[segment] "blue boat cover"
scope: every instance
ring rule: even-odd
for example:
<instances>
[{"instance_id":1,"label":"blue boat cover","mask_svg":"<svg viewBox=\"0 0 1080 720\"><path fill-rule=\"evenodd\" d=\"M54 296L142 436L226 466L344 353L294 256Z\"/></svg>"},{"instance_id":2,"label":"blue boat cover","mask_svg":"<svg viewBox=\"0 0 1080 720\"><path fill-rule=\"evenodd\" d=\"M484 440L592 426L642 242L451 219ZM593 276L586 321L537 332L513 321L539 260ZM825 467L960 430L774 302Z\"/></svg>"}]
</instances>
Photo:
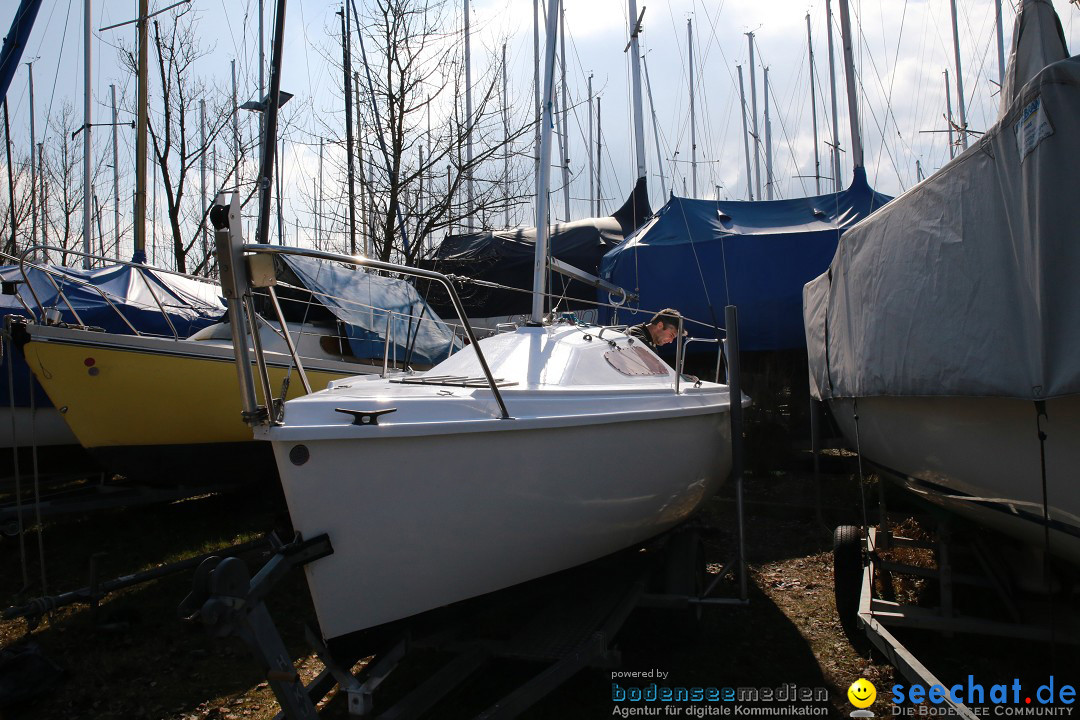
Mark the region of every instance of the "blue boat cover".
<instances>
[{"instance_id":1,"label":"blue boat cover","mask_svg":"<svg viewBox=\"0 0 1080 720\"><path fill-rule=\"evenodd\" d=\"M414 287L406 281L310 258L290 255L275 256L283 262L295 277L296 283L311 291L317 299L343 323L354 355L359 358L383 358L389 310L390 315L391 355L399 361L407 360L412 365L435 365L463 346L452 330L419 295ZM287 273L281 279L291 281Z\"/></svg>"},{"instance_id":2,"label":"blue boat cover","mask_svg":"<svg viewBox=\"0 0 1080 720\"><path fill-rule=\"evenodd\" d=\"M802 312L802 286L829 267L842 232L892 199L869 188L863 168L857 168L851 186L841 192L804 198L767 201L722 201L689 199L673 196L645 225L602 258L600 277L640 295L637 307L653 311L667 307L677 308L688 318L705 324L688 324L691 336L716 339L716 327L724 327L724 305L735 304L739 313L740 345L743 350L760 351L805 348ZM601 316L603 322L640 323L650 318L651 312L627 313L622 309L616 317L609 311Z\"/></svg>"}]
</instances>

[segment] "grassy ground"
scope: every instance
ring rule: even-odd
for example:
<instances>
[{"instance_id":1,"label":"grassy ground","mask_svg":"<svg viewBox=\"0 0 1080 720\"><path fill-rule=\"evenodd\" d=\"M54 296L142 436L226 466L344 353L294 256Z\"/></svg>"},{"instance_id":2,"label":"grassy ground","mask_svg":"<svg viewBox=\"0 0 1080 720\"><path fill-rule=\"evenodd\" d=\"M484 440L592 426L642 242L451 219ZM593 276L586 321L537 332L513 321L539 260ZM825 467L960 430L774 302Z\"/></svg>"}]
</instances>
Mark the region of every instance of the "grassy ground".
<instances>
[{"instance_id":1,"label":"grassy ground","mask_svg":"<svg viewBox=\"0 0 1080 720\"><path fill-rule=\"evenodd\" d=\"M889 714L885 688L899 681L892 667L856 654L836 619L832 588L831 527L860 521L859 491L848 466L835 463L818 490L808 472L757 471L746 479L750 603L744 607L708 607L697 625L688 626L684 612L636 610L617 639L622 671L663 670L670 686L777 687L791 683L808 688L826 688L828 715L844 718L852 709L846 698L847 687L860 676L871 680L881 694L872 709L878 717ZM73 606L54 612L29 632L25 620L0 622L0 644L10 652L34 643L64 674L34 697L1 711L3 720L27 718L219 719L270 719L279 709L242 642L209 638L201 627L177 620L176 606L190 588L191 571L114 593L95 608ZM49 594L85 586L90 557L98 552L98 577L110 578L258 537L282 522L278 494L266 489L241 494L212 495L172 504L105 512L53 522L27 538L29 593L23 591L19 543L11 537L0 542L0 601L9 605L40 593L39 537L44 550ZM1009 675L1018 652L1035 664L1047 653L998 643L969 646L914 634L911 641L951 678L973 667L986 678ZM523 716L529 718L587 718L612 716L612 668L582 670ZM269 605L301 674L309 679L322 667L303 642L302 626L315 620L302 575L296 572L272 597ZM430 717L468 716L484 708L533 667L502 662L456 692L449 706ZM734 506L730 487L706 508L708 562L714 571L734 553ZM380 688L379 702L390 703L438 666L441 656L422 653ZM326 704L327 717L346 718L344 698L337 695ZM921 585L905 589L916 596L933 593ZM246 559L258 567L264 558L255 552Z\"/></svg>"}]
</instances>

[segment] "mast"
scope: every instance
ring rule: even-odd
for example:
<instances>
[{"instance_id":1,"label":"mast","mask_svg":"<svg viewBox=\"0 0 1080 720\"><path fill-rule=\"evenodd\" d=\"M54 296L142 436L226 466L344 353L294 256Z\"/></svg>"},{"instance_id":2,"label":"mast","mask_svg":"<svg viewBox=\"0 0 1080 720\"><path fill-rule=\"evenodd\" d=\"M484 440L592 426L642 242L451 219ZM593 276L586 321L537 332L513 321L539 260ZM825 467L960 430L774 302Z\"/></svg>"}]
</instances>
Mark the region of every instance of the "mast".
<instances>
[{"instance_id":1,"label":"mast","mask_svg":"<svg viewBox=\"0 0 1080 720\"><path fill-rule=\"evenodd\" d=\"M1001 0L995 0L996 22L996 35L998 56L999 74L999 88L1003 87L1005 71L1006 70L1004 52Z\"/></svg>"},{"instance_id":2,"label":"mast","mask_svg":"<svg viewBox=\"0 0 1080 720\"><path fill-rule=\"evenodd\" d=\"M754 55L754 32L747 33L749 50L749 65L751 100L751 117L752 131L751 135L754 143L754 163L756 196L761 199L761 180L760 149L757 114L756 87L756 75Z\"/></svg>"},{"instance_id":3,"label":"mast","mask_svg":"<svg viewBox=\"0 0 1080 720\"><path fill-rule=\"evenodd\" d=\"M766 180L766 196L768 200L774 199L772 163L771 128L769 109L769 88L768 75L769 67L763 68L764 112L765 156Z\"/></svg>"},{"instance_id":4,"label":"mast","mask_svg":"<svg viewBox=\"0 0 1080 720\"><path fill-rule=\"evenodd\" d=\"M840 152L838 126L837 91L836 87L835 56L833 38L831 6L830 0L825 0L826 11L827 43L828 48L831 100L832 136L832 153L833 167L832 172L835 192L842 191L840 161Z\"/></svg>"},{"instance_id":5,"label":"mast","mask_svg":"<svg viewBox=\"0 0 1080 720\"><path fill-rule=\"evenodd\" d=\"M688 17L687 22L688 54L690 106L691 156L692 178L692 197L697 197L697 153L696 130L694 76L692 20ZM653 107L654 115L654 133L655 131L655 111ZM651 94L650 90L650 105L652 105Z\"/></svg>"},{"instance_id":6,"label":"mast","mask_svg":"<svg viewBox=\"0 0 1080 720\"><path fill-rule=\"evenodd\" d=\"M753 201L755 197L753 185L753 179L751 171L749 147L749 138L747 126L747 118L742 66L737 66L739 80L741 115L743 132L744 148L748 194L748 200Z\"/></svg>"},{"instance_id":7,"label":"mast","mask_svg":"<svg viewBox=\"0 0 1080 720\"><path fill-rule=\"evenodd\" d=\"M586 154L588 162L589 191L588 200L588 207L589 215L595 217L594 206L594 195L595 191L594 182L594 164L592 152L593 142L593 99L592 86L593 74L590 72L588 79L588 138L586 148Z\"/></svg>"},{"instance_id":8,"label":"mast","mask_svg":"<svg viewBox=\"0 0 1080 720\"><path fill-rule=\"evenodd\" d=\"M839 0L845 76L847 89L852 152L853 168L860 168L864 167L863 151L859 127L852 44L852 36L849 15L848 0Z\"/></svg>"},{"instance_id":9,"label":"mast","mask_svg":"<svg viewBox=\"0 0 1080 720\"><path fill-rule=\"evenodd\" d=\"M208 232L206 171L206 157L207 153L206 132L205 100L200 98L200 143L201 147L200 160L201 219L200 221L204 260L204 274L209 274L210 262L210 246L207 238Z\"/></svg>"},{"instance_id":10,"label":"mast","mask_svg":"<svg viewBox=\"0 0 1080 720\"><path fill-rule=\"evenodd\" d=\"M820 168L820 162L818 142L818 131L816 107L815 72L813 47L812 43L811 24L810 14L808 12L806 16L809 61L810 90L812 111L812 122L814 142L814 168L815 188L816 194L821 195L820 181L821 179Z\"/></svg>"},{"instance_id":11,"label":"mast","mask_svg":"<svg viewBox=\"0 0 1080 720\"><path fill-rule=\"evenodd\" d=\"M467 227L468 231L472 232L474 228L473 219L474 210L473 159L473 141L472 137L473 113L471 90L470 20L469 7L469 0L463 0L464 8L464 36L465 44L464 48L465 76L465 111L466 133L466 161L465 165L466 173L467 205L466 209Z\"/></svg>"},{"instance_id":12,"label":"mast","mask_svg":"<svg viewBox=\"0 0 1080 720\"><path fill-rule=\"evenodd\" d=\"M232 97L233 127L234 137L234 161L235 185L239 188L240 178L240 163L241 159L240 136L238 122L237 91L236 88L236 63L235 59L231 61Z\"/></svg>"},{"instance_id":13,"label":"mast","mask_svg":"<svg viewBox=\"0 0 1080 720\"><path fill-rule=\"evenodd\" d=\"M503 95L502 100L504 139L504 166L503 170L504 180L504 227L509 228L510 224L510 208L509 197L510 193L509 176L510 140L508 102L508 86L506 52L506 43L504 42L502 48L502 65ZM422 214L423 208L423 177L421 173L420 180L420 208ZM421 146L421 154L423 149Z\"/></svg>"},{"instance_id":14,"label":"mast","mask_svg":"<svg viewBox=\"0 0 1080 720\"><path fill-rule=\"evenodd\" d=\"M113 167L114 213L114 237L116 258L119 259L120 253L120 221L118 179L118 143L117 132L118 121L116 101L116 84L111 84L112 133Z\"/></svg>"},{"instance_id":15,"label":"mast","mask_svg":"<svg viewBox=\"0 0 1080 720\"><path fill-rule=\"evenodd\" d=\"M43 143L37 144L38 158L38 176L40 187L41 229L41 243L43 246L47 244L47 222L46 189L46 177L45 172ZM47 250L43 250L43 260L48 263L48 254Z\"/></svg>"},{"instance_id":16,"label":"mast","mask_svg":"<svg viewBox=\"0 0 1080 720\"><path fill-rule=\"evenodd\" d=\"M602 189L601 184L602 151L601 112L601 99L598 95L596 99L597 126L596 149L596 209L595 216L600 218L601 214Z\"/></svg>"},{"instance_id":17,"label":"mast","mask_svg":"<svg viewBox=\"0 0 1080 720\"><path fill-rule=\"evenodd\" d=\"M258 4L259 22L259 98L265 97L264 78L265 59L264 44L264 0L259 0Z\"/></svg>"},{"instance_id":18,"label":"mast","mask_svg":"<svg viewBox=\"0 0 1080 720\"><path fill-rule=\"evenodd\" d=\"M955 0L950 0L952 28L954 47L954 59L956 71L956 82L957 100L960 123L960 128L959 132L961 144L964 149L968 148L967 137L967 127L965 103L962 78L962 72L959 45L956 4Z\"/></svg>"},{"instance_id":19,"label":"mast","mask_svg":"<svg viewBox=\"0 0 1080 720\"><path fill-rule=\"evenodd\" d=\"M566 77L565 17L565 7L560 9L560 53L562 109L562 141L560 145L561 154L560 161L562 168L565 218L568 223L571 219L570 198L569 149L569 107Z\"/></svg>"},{"instance_id":20,"label":"mast","mask_svg":"<svg viewBox=\"0 0 1080 720\"><path fill-rule=\"evenodd\" d=\"M552 110L554 94L554 80L557 25L561 0L548 0L548 10L546 26L546 44L542 126L540 149L540 181L537 188L536 215L536 237L533 280L532 313L532 322L539 324L543 319L544 313L547 266L548 232L547 194L550 170ZM630 0L632 7L635 0Z\"/></svg>"},{"instance_id":21,"label":"mast","mask_svg":"<svg viewBox=\"0 0 1080 720\"><path fill-rule=\"evenodd\" d=\"M541 129L541 101L539 39L539 15L538 0L533 0L533 38L534 60L533 66L534 70L534 108L535 130L534 155L534 185L539 188ZM448 183L448 192L450 187Z\"/></svg>"},{"instance_id":22,"label":"mast","mask_svg":"<svg viewBox=\"0 0 1080 720\"><path fill-rule=\"evenodd\" d=\"M628 0L629 6L629 16L634 25L631 29L629 47L631 54L631 61L633 96L633 107L636 155L637 163L637 176L639 180L646 177L646 170L641 89L640 54L638 44L638 36L641 30L641 20L644 13L644 7L640 17L637 12L636 0Z\"/></svg>"},{"instance_id":23,"label":"mast","mask_svg":"<svg viewBox=\"0 0 1080 720\"><path fill-rule=\"evenodd\" d=\"M667 198L668 196L663 168L660 144L659 142L657 118L653 101L650 78L648 70L647 59L643 57L642 60L646 84L646 89L650 107L650 111L654 133L654 141L662 191L662 198Z\"/></svg>"},{"instance_id":24,"label":"mast","mask_svg":"<svg viewBox=\"0 0 1080 720\"><path fill-rule=\"evenodd\" d=\"M146 187L148 170L147 153L148 118L148 28L149 0L140 0L137 20L138 44L138 60L139 66L137 82L136 171L136 179L132 262L142 263L146 261L146 208L147 204Z\"/></svg>"},{"instance_id":25,"label":"mast","mask_svg":"<svg viewBox=\"0 0 1080 720\"><path fill-rule=\"evenodd\" d=\"M323 168L324 146L324 139L320 137L319 149L318 174L318 181L316 197L316 231L317 247L321 247L323 240L322 214L323 200Z\"/></svg>"},{"instance_id":26,"label":"mast","mask_svg":"<svg viewBox=\"0 0 1080 720\"><path fill-rule=\"evenodd\" d=\"M83 259L83 268L88 269L92 266L89 255L92 251L92 218L91 171L92 141L91 133L92 111L91 103L92 99L91 83L92 79L91 68L91 0L84 0L84 31L83 35L84 51L84 90L83 159L83 251L85 255Z\"/></svg>"},{"instance_id":27,"label":"mast","mask_svg":"<svg viewBox=\"0 0 1080 720\"><path fill-rule=\"evenodd\" d=\"M17 252L16 234L17 230L16 219L16 205L15 190L11 157L11 149L10 132L8 110L8 103L6 97L3 100L4 128L5 150L6 151L10 217L11 229L11 237L9 251L12 255Z\"/></svg>"},{"instance_id":28,"label":"mast","mask_svg":"<svg viewBox=\"0 0 1080 720\"><path fill-rule=\"evenodd\" d=\"M952 113L951 100L951 91L947 67L944 71L947 114L946 118L948 130L950 159L955 158L955 144L953 130L954 125Z\"/></svg>"},{"instance_id":29,"label":"mast","mask_svg":"<svg viewBox=\"0 0 1080 720\"><path fill-rule=\"evenodd\" d=\"M34 90L32 68L33 62L27 62L28 76L29 98L31 151L30 156L31 182L31 225L30 246L36 242L37 232L37 210L38 206L37 199L37 167L34 157L34 149L37 147L35 129Z\"/></svg>"},{"instance_id":30,"label":"mast","mask_svg":"<svg viewBox=\"0 0 1080 720\"><path fill-rule=\"evenodd\" d=\"M279 103L281 64L283 48L286 0L277 0L277 11L275 21L275 29L271 52L270 85L264 119L265 135L262 144L262 157L258 180L259 216L256 237L257 242L267 244L269 228L271 180L273 176L276 146L276 137Z\"/></svg>"},{"instance_id":31,"label":"mast","mask_svg":"<svg viewBox=\"0 0 1080 720\"><path fill-rule=\"evenodd\" d=\"M343 63L346 134L347 177L349 204L348 208L349 218L349 246L351 255L356 255L356 219L355 196L355 177L352 114L351 67L349 27L349 5L347 1L339 14L341 18Z\"/></svg>"}]
</instances>

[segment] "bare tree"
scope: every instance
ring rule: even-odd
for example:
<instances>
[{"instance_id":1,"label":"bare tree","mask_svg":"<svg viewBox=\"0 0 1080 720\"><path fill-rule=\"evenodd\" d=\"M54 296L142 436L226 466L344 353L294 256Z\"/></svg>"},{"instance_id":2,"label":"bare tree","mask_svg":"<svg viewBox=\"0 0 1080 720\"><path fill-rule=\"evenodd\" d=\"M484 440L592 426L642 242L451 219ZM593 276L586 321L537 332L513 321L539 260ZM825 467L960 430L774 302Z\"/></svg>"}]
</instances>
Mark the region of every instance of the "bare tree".
<instances>
[{"instance_id":1,"label":"bare tree","mask_svg":"<svg viewBox=\"0 0 1080 720\"><path fill-rule=\"evenodd\" d=\"M189 4L168 14L163 22L155 20L150 35L152 54L151 78L156 77L159 87L150 108L148 128L151 140L153 163L157 168L164 192L165 207L171 232L172 254L176 269L183 272L207 273L213 259L201 242L206 219L197 190L188 190L193 173L197 179L200 159L207 157L219 136L235 143L231 126L232 106L229 94L195 74L195 63L213 50L201 44L198 29L198 16ZM231 151L221 154L226 163L223 185L239 171ZM138 72L136 54L133 48L124 48L123 60L133 72ZM200 100L206 103L205 128L201 127Z\"/></svg>"},{"instance_id":2,"label":"bare tree","mask_svg":"<svg viewBox=\"0 0 1080 720\"><path fill-rule=\"evenodd\" d=\"M531 167L520 163L509 198L504 190L503 153L532 127L531 119L517 124L508 137L504 134L496 71L489 70L473 83L473 115L466 118L456 102L463 80L461 32L452 30L452 9L457 6L444 0L377 0L365 3L361 23L369 73L360 70L360 98L361 146L369 177L361 177L362 197L368 204L366 216L373 218L369 236L372 254L386 261L395 256L411 265L424 252L421 239L463 222L471 210L453 199L470 177L475 187L471 215L479 220L502 212L505 205L526 202L523 179L531 176ZM474 151L471 161L465 158L462 150L471 131ZM354 61L363 69L358 44L354 43ZM409 234L407 247L402 234L402 225ZM430 137L427 133L429 117L433 117Z\"/></svg>"}]
</instances>

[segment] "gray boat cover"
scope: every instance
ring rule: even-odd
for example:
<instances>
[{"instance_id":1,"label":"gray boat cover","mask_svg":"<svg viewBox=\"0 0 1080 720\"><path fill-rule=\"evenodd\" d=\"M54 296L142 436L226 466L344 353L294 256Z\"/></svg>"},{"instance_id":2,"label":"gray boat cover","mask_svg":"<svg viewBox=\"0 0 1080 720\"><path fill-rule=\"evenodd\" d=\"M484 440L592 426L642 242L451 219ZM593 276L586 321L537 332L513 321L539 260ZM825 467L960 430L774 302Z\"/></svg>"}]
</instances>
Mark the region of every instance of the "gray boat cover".
<instances>
[{"instance_id":1,"label":"gray boat cover","mask_svg":"<svg viewBox=\"0 0 1080 720\"><path fill-rule=\"evenodd\" d=\"M1080 195L1075 184L1080 160L1080 57L1066 59L1061 33L1046 32L1047 20L1029 17L1018 20L1012 69L1030 67L1039 56L1054 61L1025 83L1014 73L1013 97L993 128L944 168L845 233L827 272L804 286L803 303L812 395L819 398L882 396L994 396L1040 399L1080 393ZM1025 0L1023 14L1054 12L1044 0Z\"/></svg>"}]
</instances>

